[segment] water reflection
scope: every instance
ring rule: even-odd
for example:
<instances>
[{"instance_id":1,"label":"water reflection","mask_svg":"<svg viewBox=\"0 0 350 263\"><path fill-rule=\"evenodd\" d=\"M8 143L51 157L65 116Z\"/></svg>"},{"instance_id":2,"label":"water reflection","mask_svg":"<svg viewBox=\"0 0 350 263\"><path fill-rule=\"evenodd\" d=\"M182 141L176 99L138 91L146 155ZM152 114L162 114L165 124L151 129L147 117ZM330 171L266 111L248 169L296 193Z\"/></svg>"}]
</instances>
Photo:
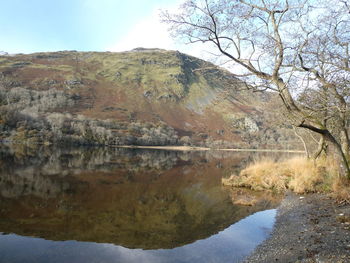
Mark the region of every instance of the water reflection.
<instances>
[{"instance_id":1,"label":"water reflection","mask_svg":"<svg viewBox=\"0 0 350 263\"><path fill-rule=\"evenodd\" d=\"M266 238L272 227L274 220L275 210L266 210L268 211L259 212L248 217L231 226L223 231L204 240L200 240L191 244L173 249L143 250L141 249L130 249L110 244L102 244L83 242L70 241L60 242L49 241L42 239L17 236L12 234L8 235L0 236L0 258L5 262L25 262L29 263L52 262L63 262L86 263L102 262L157 263L170 263L189 262L193 263L212 262L238 262L244 258L255 246ZM17 248L21 248L20 252Z\"/></svg>"},{"instance_id":2,"label":"water reflection","mask_svg":"<svg viewBox=\"0 0 350 263\"><path fill-rule=\"evenodd\" d=\"M212 262L229 262L222 259L238 257L243 250L240 246L249 247L242 243L242 232L237 239L238 232L231 225L252 213L274 206L278 201L272 197L263 199L254 206L250 207L234 205L231 192L221 186L221 176L227 176L249 161L250 155L239 153L203 152L191 153L170 151L158 151L92 148L57 149L44 147L39 149L2 147L0 153L0 231L17 235L1 235L0 240L0 258L10 261L24 255L33 256L37 260L38 255L31 251L38 251L41 262L54 261L85 262L83 254L88 256L91 250L100 255L95 262L148 262L140 257L146 257L149 262L196 262L197 258L203 260L222 254L221 259ZM74 241L54 242L36 238L27 238L22 236L31 236L54 240L73 240L103 243L105 244L83 243ZM73 260L65 260L56 256L62 252L67 253ZM128 259L117 261L106 260L109 256L115 258L122 257L126 254ZM224 238L230 238L233 247L228 247ZM20 253L14 252L20 243ZM174 261L164 259L170 256ZM260 238L253 238L255 243ZM49 246L53 249L42 249ZM220 237L214 237L219 232ZM41 260L49 257L47 261Z\"/></svg>"}]
</instances>

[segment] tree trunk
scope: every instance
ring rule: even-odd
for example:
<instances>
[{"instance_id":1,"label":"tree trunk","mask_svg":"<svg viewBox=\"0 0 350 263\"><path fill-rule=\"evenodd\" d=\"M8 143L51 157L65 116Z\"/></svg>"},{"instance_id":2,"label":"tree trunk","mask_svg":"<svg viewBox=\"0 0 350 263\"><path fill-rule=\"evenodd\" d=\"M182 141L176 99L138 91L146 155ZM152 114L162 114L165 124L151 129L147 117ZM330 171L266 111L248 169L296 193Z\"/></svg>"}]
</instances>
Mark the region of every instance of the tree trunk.
<instances>
[{"instance_id":1,"label":"tree trunk","mask_svg":"<svg viewBox=\"0 0 350 263\"><path fill-rule=\"evenodd\" d=\"M336 139L329 133L325 133L324 136L325 140L330 148L329 150L334 153L334 156L340 168L340 176L349 180L350 180L350 169L348 161L348 159L342 149L342 147L340 143L336 141Z\"/></svg>"},{"instance_id":2,"label":"tree trunk","mask_svg":"<svg viewBox=\"0 0 350 263\"><path fill-rule=\"evenodd\" d=\"M348 160L349 156L350 158L349 153L349 139L348 134L346 130L347 129L343 129L340 133L340 137L341 145L342 150Z\"/></svg>"},{"instance_id":3,"label":"tree trunk","mask_svg":"<svg viewBox=\"0 0 350 263\"><path fill-rule=\"evenodd\" d=\"M321 129L311 125L301 122L298 127L306 128L317 133L318 133L324 137L325 141L330 149L329 150L333 152L335 158L339 165L340 169L340 176L350 181L350 170L349 165L348 158L343 151L341 145L330 132L329 130L325 129Z\"/></svg>"},{"instance_id":4,"label":"tree trunk","mask_svg":"<svg viewBox=\"0 0 350 263\"><path fill-rule=\"evenodd\" d=\"M312 154L312 158L315 160L320 156L323 151L325 152L326 148L325 141L325 139L323 135L321 135L321 137L318 143L318 147L314 153Z\"/></svg>"},{"instance_id":5,"label":"tree trunk","mask_svg":"<svg viewBox=\"0 0 350 263\"><path fill-rule=\"evenodd\" d=\"M303 137L297 132L297 128L294 126L292 126L295 134L302 142L304 147L305 153L307 158L309 159L310 157L309 151L306 143Z\"/></svg>"}]
</instances>

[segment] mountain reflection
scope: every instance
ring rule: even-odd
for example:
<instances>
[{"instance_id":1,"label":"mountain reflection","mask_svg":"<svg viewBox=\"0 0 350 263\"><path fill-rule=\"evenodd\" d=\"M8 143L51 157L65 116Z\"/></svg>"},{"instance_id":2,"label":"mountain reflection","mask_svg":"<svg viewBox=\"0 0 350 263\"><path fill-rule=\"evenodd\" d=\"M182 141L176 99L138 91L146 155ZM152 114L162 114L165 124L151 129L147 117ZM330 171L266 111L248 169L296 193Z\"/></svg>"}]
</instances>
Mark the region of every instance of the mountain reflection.
<instances>
[{"instance_id":1,"label":"mountain reflection","mask_svg":"<svg viewBox=\"0 0 350 263\"><path fill-rule=\"evenodd\" d=\"M213 152L194 153L170 151L136 150L109 148L51 148L45 147L33 149L24 147L14 148L1 147L0 155L0 232L16 233L20 235L40 237L51 240L72 240L111 243L131 248L153 249L178 247L210 236L226 228L237 221L256 211L269 208L274 202L260 202L261 206L245 207L233 205L231 192L221 186L221 177L228 175L249 160L249 155Z\"/></svg>"}]
</instances>

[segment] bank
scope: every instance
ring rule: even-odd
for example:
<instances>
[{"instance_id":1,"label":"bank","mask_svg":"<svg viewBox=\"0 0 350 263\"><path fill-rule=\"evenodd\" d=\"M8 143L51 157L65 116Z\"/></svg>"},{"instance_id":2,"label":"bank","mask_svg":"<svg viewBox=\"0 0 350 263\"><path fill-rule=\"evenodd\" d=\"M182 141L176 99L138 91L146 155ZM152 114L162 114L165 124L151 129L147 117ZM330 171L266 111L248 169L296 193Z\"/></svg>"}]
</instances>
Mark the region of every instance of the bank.
<instances>
[{"instance_id":1,"label":"bank","mask_svg":"<svg viewBox=\"0 0 350 263\"><path fill-rule=\"evenodd\" d=\"M280 205L277 210L276 222L273 231L268 239L256 248L254 252L242 262L259 263L281 262L285 263L292 262L308 262L343 263L350 262L350 207L349 203L340 203L324 194L314 194L298 195L287 191L286 196Z\"/></svg>"}]
</instances>

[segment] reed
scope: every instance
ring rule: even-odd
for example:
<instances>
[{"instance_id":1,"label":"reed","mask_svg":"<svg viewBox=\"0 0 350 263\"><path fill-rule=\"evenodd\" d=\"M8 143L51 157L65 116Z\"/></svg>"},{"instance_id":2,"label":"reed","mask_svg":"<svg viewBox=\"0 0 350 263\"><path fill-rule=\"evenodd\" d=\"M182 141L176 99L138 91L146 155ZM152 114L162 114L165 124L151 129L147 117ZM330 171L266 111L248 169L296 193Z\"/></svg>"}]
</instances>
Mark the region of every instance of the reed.
<instances>
[{"instance_id":1,"label":"reed","mask_svg":"<svg viewBox=\"0 0 350 263\"><path fill-rule=\"evenodd\" d=\"M271 190L279 192L285 191L288 189L300 194L311 192L326 192L331 193L336 197L341 195L344 198L349 198L349 187L344 182L340 182L338 166L334 160L329 158L321 158L317 160L307 159L303 157L295 157L290 159L282 161L277 161L266 158L257 160L253 163L241 171L239 175L233 175L228 179L223 179L223 184L238 187L246 187L255 190Z\"/></svg>"}]
</instances>

